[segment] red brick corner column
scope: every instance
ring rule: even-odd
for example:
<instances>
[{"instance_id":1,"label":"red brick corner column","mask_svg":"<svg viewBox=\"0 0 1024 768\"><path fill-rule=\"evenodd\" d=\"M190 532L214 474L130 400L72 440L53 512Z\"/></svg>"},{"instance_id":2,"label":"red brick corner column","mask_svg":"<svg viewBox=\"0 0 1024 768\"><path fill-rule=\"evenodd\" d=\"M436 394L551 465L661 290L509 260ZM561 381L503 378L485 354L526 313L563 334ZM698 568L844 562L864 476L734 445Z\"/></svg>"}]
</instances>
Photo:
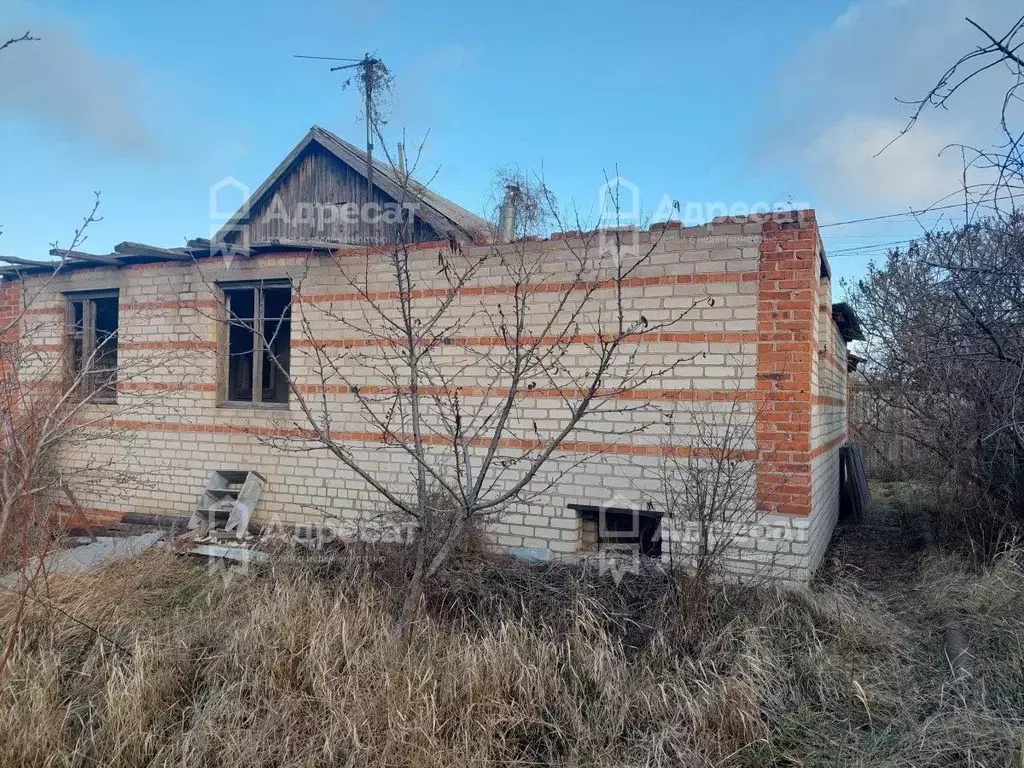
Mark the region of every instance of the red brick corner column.
<instances>
[{"instance_id":1,"label":"red brick corner column","mask_svg":"<svg viewBox=\"0 0 1024 768\"><path fill-rule=\"evenodd\" d=\"M818 250L819 236L814 211L798 211L763 223L760 251L758 309L757 386L760 404L756 422L757 468L757 502L759 511L804 516L811 514L811 438L813 358L816 353L815 317L818 301Z\"/></svg>"},{"instance_id":2,"label":"red brick corner column","mask_svg":"<svg viewBox=\"0 0 1024 768\"><path fill-rule=\"evenodd\" d=\"M21 306L21 286L20 282L0 278L0 332L7 328L18 316ZM10 329L0 340L9 341L17 338L17 327Z\"/></svg>"},{"instance_id":3,"label":"red brick corner column","mask_svg":"<svg viewBox=\"0 0 1024 768\"><path fill-rule=\"evenodd\" d=\"M15 343L19 340L20 329L16 321L21 310L21 282L4 279L0 279L0 380L4 379L12 371L13 364L6 346Z\"/></svg>"}]
</instances>

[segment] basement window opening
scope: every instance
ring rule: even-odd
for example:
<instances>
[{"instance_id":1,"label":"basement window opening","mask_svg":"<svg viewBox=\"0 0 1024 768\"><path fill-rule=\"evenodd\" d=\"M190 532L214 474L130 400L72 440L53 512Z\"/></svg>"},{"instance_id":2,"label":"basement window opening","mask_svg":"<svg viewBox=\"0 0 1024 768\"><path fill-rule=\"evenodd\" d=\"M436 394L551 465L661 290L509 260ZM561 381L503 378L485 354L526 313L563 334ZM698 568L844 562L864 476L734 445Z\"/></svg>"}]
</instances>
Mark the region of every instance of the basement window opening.
<instances>
[{"instance_id":1,"label":"basement window opening","mask_svg":"<svg viewBox=\"0 0 1024 768\"><path fill-rule=\"evenodd\" d=\"M606 507L601 505L569 504L569 508L577 513L584 526L584 544L599 552L637 552L642 555L660 559L662 552L661 512L625 507Z\"/></svg>"},{"instance_id":2,"label":"basement window opening","mask_svg":"<svg viewBox=\"0 0 1024 768\"><path fill-rule=\"evenodd\" d=\"M118 356L119 302L117 290L84 293L67 294L67 327L66 350L70 382L82 398L98 403L116 403Z\"/></svg>"},{"instance_id":3,"label":"basement window opening","mask_svg":"<svg viewBox=\"0 0 1024 768\"><path fill-rule=\"evenodd\" d=\"M288 402L291 328L291 284L287 281L262 281L253 283L238 283L222 284L228 319L226 339L226 399L229 404L284 404Z\"/></svg>"}]
</instances>

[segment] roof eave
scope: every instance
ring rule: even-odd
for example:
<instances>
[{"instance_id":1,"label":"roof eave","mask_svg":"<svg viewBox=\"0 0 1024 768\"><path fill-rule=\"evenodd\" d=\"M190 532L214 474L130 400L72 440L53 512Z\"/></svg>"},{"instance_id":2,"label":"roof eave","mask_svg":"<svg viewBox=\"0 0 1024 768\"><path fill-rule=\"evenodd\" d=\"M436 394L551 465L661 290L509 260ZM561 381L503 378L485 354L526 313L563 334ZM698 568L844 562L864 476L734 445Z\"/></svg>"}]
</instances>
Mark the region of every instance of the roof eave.
<instances>
[{"instance_id":1,"label":"roof eave","mask_svg":"<svg viewBox=\"0 0 1024 768\"><path fill-rule=\"evenodd\" d=\"M859 318L852 306L845 302L840 302L832 305L832 316L838 327L841 335L845 342L858 341L862 341L866 340Z\"/></svg>"}]
</instances>

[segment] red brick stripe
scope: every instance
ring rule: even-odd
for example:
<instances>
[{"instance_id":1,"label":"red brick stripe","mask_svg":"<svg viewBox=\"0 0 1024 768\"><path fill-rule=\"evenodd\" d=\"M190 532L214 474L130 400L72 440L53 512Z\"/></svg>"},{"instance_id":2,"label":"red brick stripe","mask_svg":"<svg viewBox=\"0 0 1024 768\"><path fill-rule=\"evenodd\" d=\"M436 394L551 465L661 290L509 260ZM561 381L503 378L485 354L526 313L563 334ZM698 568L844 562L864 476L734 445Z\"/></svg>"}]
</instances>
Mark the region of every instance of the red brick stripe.
<instances>
[{"instance_id":1,"label":"red brick stripe","mask_svg":"<svg viewBox=\"0 0 1024 768\"><path fill-rule=\"evenodd\" d=\"M837 358L824 352L819 351L818 356L819 361L825 361L830 366L844 377L848 375L845 362L842 362Z\"/></svg>"},{"instance_id":2,"label":"red brick stripe","mask_svg":"<svg viewBox=\"0 0 1024 768\"><path fill-rule=\"evenodd\" d=\"M140 381L127 381L118 383L117 387L118 391L178 391L201 392L216 392L218 387L213 383L175 383Z\"/></svg>"},{"instance_id":3,"label":"red brick stripe","mask_svg":"<svg viewBox=\"0 0 1024 768\"><path fill-rule=\"evenodd\" d=\"M217 309L221 304L215 299L196 299L194 300L177 300L142 302L128 302L120 304L120 310L125 311L145 311L169 309Z\"/></svg>"},{"instance_id":4,"label":"red brick stripe","mask_svg":"<svg viewBox=\"0 0 1024 768\"><path fill-rule=\"evenodd\" d=\"M617 393L614 389L602 389L595 392L598 398L612 397L616 399L642 401L709 402L755 402L764 398L764 394L754 390L640 389ZM118 391L162 391L217 392L215 383L179 383L136 381L119 382ZM509 392L508 387L464 387L446 388L438 386L420 386L421 394L428 397L444 397L448 396L505 398ZM556 399L564 397L576 400L586 394L583 389L521 388L516 395L523 399ZM316 395L329 394L337 395L354 394L353 389L347 385L298 384L298 389L304 394ZM409 390L405 387L359 386L358 393L371 397L395 395Z\"/></svg>"},{"instance_id":5,"label":"red brick stripe","mask_svg":"<svg viewBox=\"0 0 1024 768\"><path fill-rule=\"evenodd\" d=\"M755 282L758 276L756 272L718 272L720 273L668 275L628 278L622 282L624 287L635 287L689 285L702 285L737 282ZM346 293L296 294L293 302L310 304L355 301L367 299L377 301L399 299L399 291L371 291L364 295L356 291ZM195 299L191 300L140 301L122 303L119 308L123 311L148 311L170 309L217 309L221 304L215 299ZM576 283L568 282L539 283L522 286L520 290L527 293L561 293L571 290L606 289L615 287L615 281L581 281ZM461 289L458 295L469 296L507 295L515 292L515 286L497 285L493 286L469 286ZM425 289L412 291L413 299L446 297L452 292L448 289ZM26 314L61 315L64 309L57 307L30 308Z\"/></svg>"},{"instance_id":6,"label":"red brick stripe","mask_svg":"<svg viewBox=\"0 0 1024 768\"><path fill-rule=\"evenodd\" d=\"M121 342L118 349L125 350L177 350L181 351L194 350L217 350L217 343L214 341L160 341L138 342Z\"/></svg>"},{"instance_id":7,"label":"red brick stripe","mask_svg":"<svg viewBox=\"0 0 1024 768\"><path fill-rule=\"evenodd\" d=\"M655 344L660 343L687 344L722 343L754 343L759 339L756 332L664 332L639 334L625 341L629 343ZM292 341L292 348L374 348L397 346L399 342L386 339L363 338L341 339L317 339L299 338ZM143 350L165 350L178 351L217 350L217 341L189 341L171 341L121 342L119 348L126 351ZM486 347L504 346L507 342L502 337L492 336L452 338L439 346ZM541 345L568 344L597 344L600 340L597 334L582 334L567 337L548 336L541 340ZM60 352L64 349L62 344L36 344L25 347L31 351L43 351ZM529 345L535 340L531 337L526 337L520 343Z\"/></svg>"},{"instance_id":8,"label":"red brick stripe","mask_svg":"<svg viewBox=\"0 0 1024 768\"><path fill-rule=\"evenodd\" d=\"M846 441L846 435L841 435L826 443L817 447L812 450L811 455L812 459L816 458L821 455L828 452L841 445Z\"/></svg>"},{"instance_id":9,"label":"red brick stripe","mask_svg":"<svg viewBox=\"0 0 1024 768\"><path fill-rule=\"evenodd\" d=\"M758 339L758 333L752 332L668 332L638 334L624 341L631 343L655 344L660 343L687 344L720 343L755 343ZM292 341L292 347L303 348L360 348L401 346L403 342L396 340L375 338L301 339ZM512 340L497 336L476 336L472 337L459 337L437 342L438 346L475 347L493 347L516 343ZM571 336L545 336L540 339L540 344L547 346L558 344L598 344L601 340L597 334L579 334ZM526 345L533 344L537 337L525 337L517 343ZM424 342L425 346L435 342Z\"/></svg>"},{"instance_id":10,"label":"red brick stripe","mask_svg":"<svg viewBox=\"0 0 1024 768\"><path fill-rule=\"evenodd\" d=\"M738 282L755 282L758 278L758 272L719 272L715 273L663 275L627 278L622 281L623 287L670 286L679 285L701 285ZM308 303L324 303L368 300L375 301L398 300L402 294L397 291L369 291L365 295L359 292L313 294L295 297L295 302ZM557 282L529 284L518 287L520 292L530 294L553 293L614 288L617 282L610 280L599 281ZM486 286L467 286L458 291L459 296L491 296L515 294L516 286L504 285ZM412 299L448 297L454 292L450 289L423 289L412 291Z\"/></svg>"},{"instance_id":11,"label":"red brick stripe","mask_svg":"<svg viewBox=\"0 0 1024 768\"><path fill-rule=\"evenodd\" d=\"M823 405L839 407L845 407L846 403L843 399L824 395L817 394L812 397L812 403L819 405Z\"/></svg>"},{"instance_id":12,"label":"red brick stripe","mask_svg":"<svg viewBox=\"0 0 1024 768\"><path fill-rule=\"evenodd\" d=\"M91 426L132 431L153 431L195 434L233 434L259 437L304 440L315 439L315 434L311 429L295 427L254 427L250 428L227 424L208 425L116 419L103 419L89 422L81 422L80 426ZM721 452L712 449L699 449L688 446L651 446L614 444L592 441L565 441L557 449L563 452L627 455L716 456ZM411 435L398 435L391 439L379 433L354 431L331 431L331 439L340 442L383 444L412 441ZM519 450L534 450L543 448L549 443L544 440L505 438L498 441L501 447ZM440 434L426 434L422 439L427 445L452 445L452 437ZM739 450L731 452L733 459L753 461L757 455L755 451ZM486 447L490 445L490 438L478 438L467 442L474 446Z\"/></svg>"},{"instance_id":13,"label":"red brick stripe","mask_svg":"<svg viewBox=\"0 0 1024 768\"><path fill-rule=\"evenodd\" d=\"M60 306L41 307L31 306L24 311L24 316L43 316L48 315L59 316L64 314L64 308Z\"/></svg>"},{"instance_id":14,"label":"red brick stripe","mask_svg":"<svg viewBox=\"0 0 1024 768\"><path fill-rule=\"evenodd\" d=\"M61 523L70 527L82 527L86 525L99 525L120 522L125 514L123 511L90 507L79 510L67 504L55 504Z\"/></svg>"},{"instance_id":15,"label":"red brick stripe","mask_svg":"<svg viewBox=\"0 0 1024 768\"><path fill-rule=\"evenodd\" d=\"M762 399L763 395L755 390L639 389L619 393L612 389L601 389L596 392L596 397L613 397L617 399L642 401L659 400L690 402L702 401L725 402L739 401L750 402ZM508 395L509 389L505 387L463 387L447 388L436 386L421 386L421 394L432 397L457 395L461 397L485 397L502 398ZM524 398L579 398L584 396L586 390L574 389L535 388L531 389L521 388L517 394ZM316 385L306 384L299 387L304 394L352 394L352 388L346 385ZM358 386L359 393L368 396L387 396L408 392L408 387Z\"/></svg>"},{"instance_id":16,"label":"red brick stripe","mask_svg":"<svg viewBox=\"0 0 1024 768\"><path fill-rule=\"evenodd\" d=\"M24 351L53 352L62 352L64 348L62 344L56 343L58 344L28 344L23 347Z\"/></svg>"}]
</instances>

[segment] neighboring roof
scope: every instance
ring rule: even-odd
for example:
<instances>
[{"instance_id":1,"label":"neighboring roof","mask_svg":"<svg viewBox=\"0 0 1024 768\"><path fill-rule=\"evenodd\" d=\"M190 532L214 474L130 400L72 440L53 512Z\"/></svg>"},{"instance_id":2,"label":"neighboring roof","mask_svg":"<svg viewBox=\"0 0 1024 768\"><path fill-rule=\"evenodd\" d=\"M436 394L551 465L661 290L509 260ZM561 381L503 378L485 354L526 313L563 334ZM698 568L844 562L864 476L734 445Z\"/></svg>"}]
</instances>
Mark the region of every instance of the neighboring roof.
<instances>
[{"instance_id":1,"label":"neighboring roof","mask_svg":"<svg viewBox=\"0 0 1024 768\"><path fill-rule=\"evenodd\" d=\"M859 319L853 309L848 303L840 302L832 305L832 315L844 340L848 342L855 340L863 341L865 338Z\"/></svg>"},{"instance_id":2,"label":"neighboring roof","mask_svg":"<svg viewBox=\"0 0 1024 768\"><path fill-rule=\"evenodd\" d=\"M412 195L422 205L416 215L425 221L442 237L450 235L460 240L472 242L490 238L492 227L487 221L428 189L423 185L409 178L408 193L403 193L404 184L398 172L389 164L374 158L374 184L394 200L401 201ZM255 208L289 171L305 150L314 142L365 178L367 167L367 154L324 128L314 125L306 135L214 237L214 242L224 242L240 223L244 223L247 212Z\"/></svg>"}]
</instances>

